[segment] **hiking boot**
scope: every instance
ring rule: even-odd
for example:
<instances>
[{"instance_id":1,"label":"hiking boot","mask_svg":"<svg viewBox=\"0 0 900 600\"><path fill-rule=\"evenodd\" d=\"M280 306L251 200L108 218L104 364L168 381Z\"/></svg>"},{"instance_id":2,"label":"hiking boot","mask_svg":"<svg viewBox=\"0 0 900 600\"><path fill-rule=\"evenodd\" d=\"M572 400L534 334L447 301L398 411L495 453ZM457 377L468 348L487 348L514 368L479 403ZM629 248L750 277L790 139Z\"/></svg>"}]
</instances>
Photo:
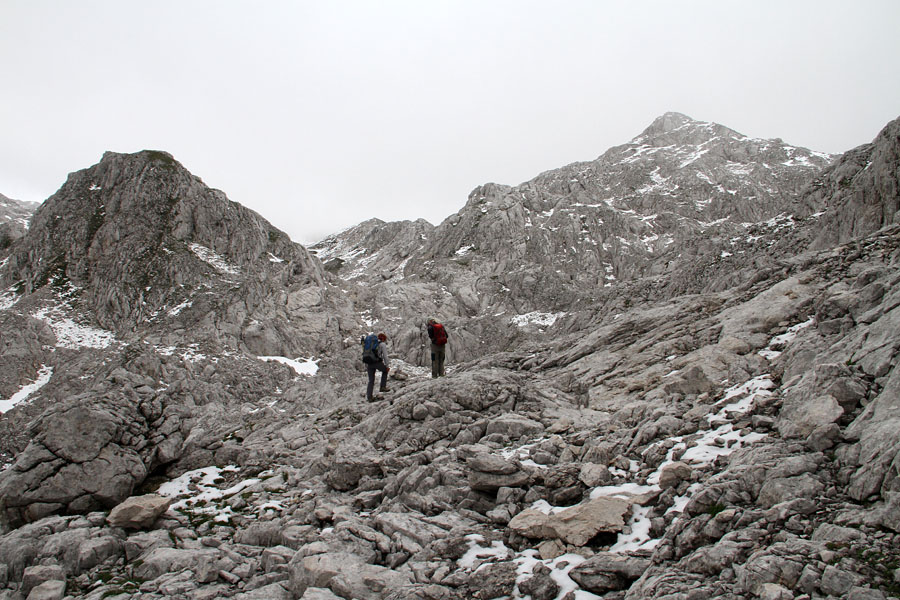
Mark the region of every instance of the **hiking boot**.
<instances>
[{"instance_id":1,"label":"hiking boot","mask_svg":"<svg viewBox=\"0 0 900 600\"><path fill-rule=\"evenodd\" d=\"M382 387L378 389L380 390L378 391L383 392L390 392L390 389L386 387Z\"/></svg>"}]
</instances>

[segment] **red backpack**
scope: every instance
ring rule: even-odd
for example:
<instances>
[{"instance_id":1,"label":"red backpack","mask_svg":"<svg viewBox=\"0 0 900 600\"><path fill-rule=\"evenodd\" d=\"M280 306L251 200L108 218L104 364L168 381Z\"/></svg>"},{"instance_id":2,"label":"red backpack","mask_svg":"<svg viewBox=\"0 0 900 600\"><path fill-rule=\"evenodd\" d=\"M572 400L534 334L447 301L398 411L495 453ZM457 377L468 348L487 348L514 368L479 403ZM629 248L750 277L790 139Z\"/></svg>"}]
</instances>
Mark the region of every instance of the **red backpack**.
<instances>
[{"instance_id":1,"label":"red backpack","mask_svg":"<svg viewBox=\"0 0 900 600\"><path fill-rule=\"evenodd\" d=\"M435 344L441 346L446 344L448 339L447 334L443 326L437 322L432 325L434 338L433 339Z\"/></svg>"}]
</instances>

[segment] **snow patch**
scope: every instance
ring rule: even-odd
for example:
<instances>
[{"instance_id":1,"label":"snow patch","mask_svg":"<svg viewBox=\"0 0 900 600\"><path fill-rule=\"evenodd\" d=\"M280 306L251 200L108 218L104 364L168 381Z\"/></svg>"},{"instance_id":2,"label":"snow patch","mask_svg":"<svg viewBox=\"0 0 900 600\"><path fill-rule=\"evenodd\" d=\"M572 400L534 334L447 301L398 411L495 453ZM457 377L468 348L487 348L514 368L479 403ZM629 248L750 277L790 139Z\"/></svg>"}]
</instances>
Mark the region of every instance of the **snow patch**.
<instances>
[{"instance_id":1,"label":"snow patch","mask_svg":"<svg viewBox=\"0 0 900 600\"><path fill-rule=\"evenodd\" d=\"M162 356L169 356L178 355L183 361L197 363L207 359L206 355L199 351L199 344L193 343L185 347L167 346L155 346L155 350Z\"/></svg>"},{"instance_id":2,"label":"snow patch","mask_svg":"<svg viewBox=\"0 0 900 600\"><path fill-rule=\"evenodd\" d=\"M46 366L42 366L38 372L36 380L33 382L24 386L7 400L0 400L0 413L5 413L17 405L25 401L35 392L47 384L52 376L53 371L52 367Z\"/></svg>"},{"instance_id":3,"label":"snow patch","mask_svg":"<svg viewBox=\"0 0 900 600\"><path fill-rule=\"evenodd\" d=\"M512 559L517 565L517 585L528 578L539 563L550 569L550 577L560 586L556 598L560 599L564 597L576 600L593 600L601 597L581 589L569 576L571 570L585 561L586 557L576 554L565 554L554 559L540 560L537 550L527 550L517 555L501 541L494 541L488 546L484 544L484 538L476 533L466 536L470 546L468 551L456 562L459 567L468 571L478 572L481 568L494 562ZM517 588L513 598L522 598L521 594Z\"/></svg>"},{"instance_id":4,"label":"snow patch","mask_svg":"<svg viewBox=\"0 0 900 600\"><path fill-rule=\"evenodd\" d=\"M802 322L791 327L784 333L773 337L767 347L757 353L768 360L773 360L781 355L783 349L796 338L799 332L815 323L815 318L811 317L806 321Z\"/></svg>"},{"instance_id":5,"label":"snow patch","mask_svg":"<svg viewBox=\"0 0 900 600\"><path fill-rule=\"evenodd\" d=\"M10 289L3 292L0 296L0 310L7 310L16 304L20 298L19 295Z\"/></svg>"},{"instance_id":6,"label":"snow patch","mask_svg":"<svg viewBox=\"0 0 900 600\"><path fill-rule=\"evenodd\" d=\"M565 312L550 313L534 311L529 313L514 316L510 319L510 323L515 325L521 328L530 325L534 325L540 328L552 327L558 319L566 314Z\"/></svg>"},{"instance_id":7,"label":"snow patch","mask_svg":"<svg viewBox=\"0 0 900 600\"><path fill-rule=\"evenodd\" d=\"M32 313L32 316L47 323L53 331L57 339L57 347L70 349L87 348L103 349L109 347L115 340L115 336L112 332L77 323L72 319L63 315L61 307L46 307Z\"/></svg>"},{"instance_id":8,"label":"snow patch","mask_svg":"<svg viewBox=\"0 0 900 600\"><path fill-rule=\"evenodd\" d=\"M171 316L176 316L183 310L192 306L193 302L190 300L185 300L185 301L169 310L168 313Z\"/></svg>"},{"instance_id":9,"label":"snow patch","mask_svg":"<svg viewBox=\"0 0 900 600\"><path fill-rule=\"evenodd\" d=\"M284 364L292 368L298 376L312 376L316 374L319 368L317 359L310 358L308 359L302 359L299 357L295 359L279 356L258 356L257 358L264 361L272 361Z\"/></svg>"},{"instance_id":10,"label":"snow patch","mask_svg":"<svg viewBox=\"0 0 900 600\"><path fill-rule=\"evenodd\" d=\"M198 243L191 243L188 248L199 258L223 274L232 275L240 275L240 269L229 263L221 256L214 251Z\"/></svg>"},{"instance_id":11,"label":"snow patch","mask_svg":"<svg viewBox=\"0 0 900 600\"><path fill-rule=\"evenodd\" d=\"M188 511L212 516L215 522L227 522L234 513L230 507L220 505L218 501L230 497L259 482L259 479L253 478L242 481L224 490L220 489L217 485L224 482L223 472L239 472L239 467L231 465L222 468L213 466L187 472L175 479L161 485L156 493L160 495L178 500L169 507L169 511Z\"/></svg>"}]
</instances>

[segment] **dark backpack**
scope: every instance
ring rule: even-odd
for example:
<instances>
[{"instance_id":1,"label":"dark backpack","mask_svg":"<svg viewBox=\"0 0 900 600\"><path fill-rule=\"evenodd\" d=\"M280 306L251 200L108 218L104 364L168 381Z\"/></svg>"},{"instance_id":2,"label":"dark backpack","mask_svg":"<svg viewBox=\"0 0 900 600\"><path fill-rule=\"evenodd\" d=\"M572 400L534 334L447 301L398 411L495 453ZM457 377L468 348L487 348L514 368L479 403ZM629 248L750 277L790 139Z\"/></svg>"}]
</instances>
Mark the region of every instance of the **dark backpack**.
<instances>
[{"instance_id":1,"label":"dark backpack","mask_svg":"<svg viewBox=\"0 0 900 600\"><path fill-rule=\"evenodd\" d=\"M444 345L447 343L448 339L446 331L442 324L436 323L432 325L434 338L434 343L437 345Z\"/></svg>"},{"instance_id":2,"label":"dark backpack","mask_svg":"<svg viewBox=\"0 0 900 600\"><path fill-rule=\"evenodd\" d=\"M377 362L380 360L376 352L379 342L378 336L374 334L370 334L364 338L363 343L362 361L367 364L372 364Z\"/></svg>"}]
</instances>

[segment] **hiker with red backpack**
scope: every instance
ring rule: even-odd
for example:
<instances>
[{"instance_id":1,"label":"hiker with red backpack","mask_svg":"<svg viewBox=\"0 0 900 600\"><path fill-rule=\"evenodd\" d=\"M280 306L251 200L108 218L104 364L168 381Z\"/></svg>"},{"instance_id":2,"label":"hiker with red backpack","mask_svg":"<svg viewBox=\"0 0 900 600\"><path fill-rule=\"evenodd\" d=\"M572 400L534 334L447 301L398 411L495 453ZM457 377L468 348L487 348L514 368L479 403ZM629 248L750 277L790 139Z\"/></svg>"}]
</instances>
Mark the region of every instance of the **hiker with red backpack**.
<instances>
[{"instance_id":1,"label":"hiker with red backpack","mask_svg":"<svg viewBox=\"0 0 900 600\"><path fill-rule=\"evenodd\" d=\"M441 377L445 375L444 367L446 346L448 338L447 332L445 327L434 319L427 319L427 330L431 343L432 377L434 378Z\"/></svg>"},{"instance_id":2,"label":"hiker with red backpack","mask_svg":"<svg viewBox=\"0 0 900 600\"><path fill-rule=\"evenodd\" d=\"M387 378L390 370L388 357L385 345L387 338L386 334L382 333L374 334L369 334L361 339L363 350L362 360L366 367L368 378L366 394L366 400L370 402L373 400L374 383L376 370L381 371L380 392L386 392L390 391L387 387Z\"/></svg>"}]
</instances>

